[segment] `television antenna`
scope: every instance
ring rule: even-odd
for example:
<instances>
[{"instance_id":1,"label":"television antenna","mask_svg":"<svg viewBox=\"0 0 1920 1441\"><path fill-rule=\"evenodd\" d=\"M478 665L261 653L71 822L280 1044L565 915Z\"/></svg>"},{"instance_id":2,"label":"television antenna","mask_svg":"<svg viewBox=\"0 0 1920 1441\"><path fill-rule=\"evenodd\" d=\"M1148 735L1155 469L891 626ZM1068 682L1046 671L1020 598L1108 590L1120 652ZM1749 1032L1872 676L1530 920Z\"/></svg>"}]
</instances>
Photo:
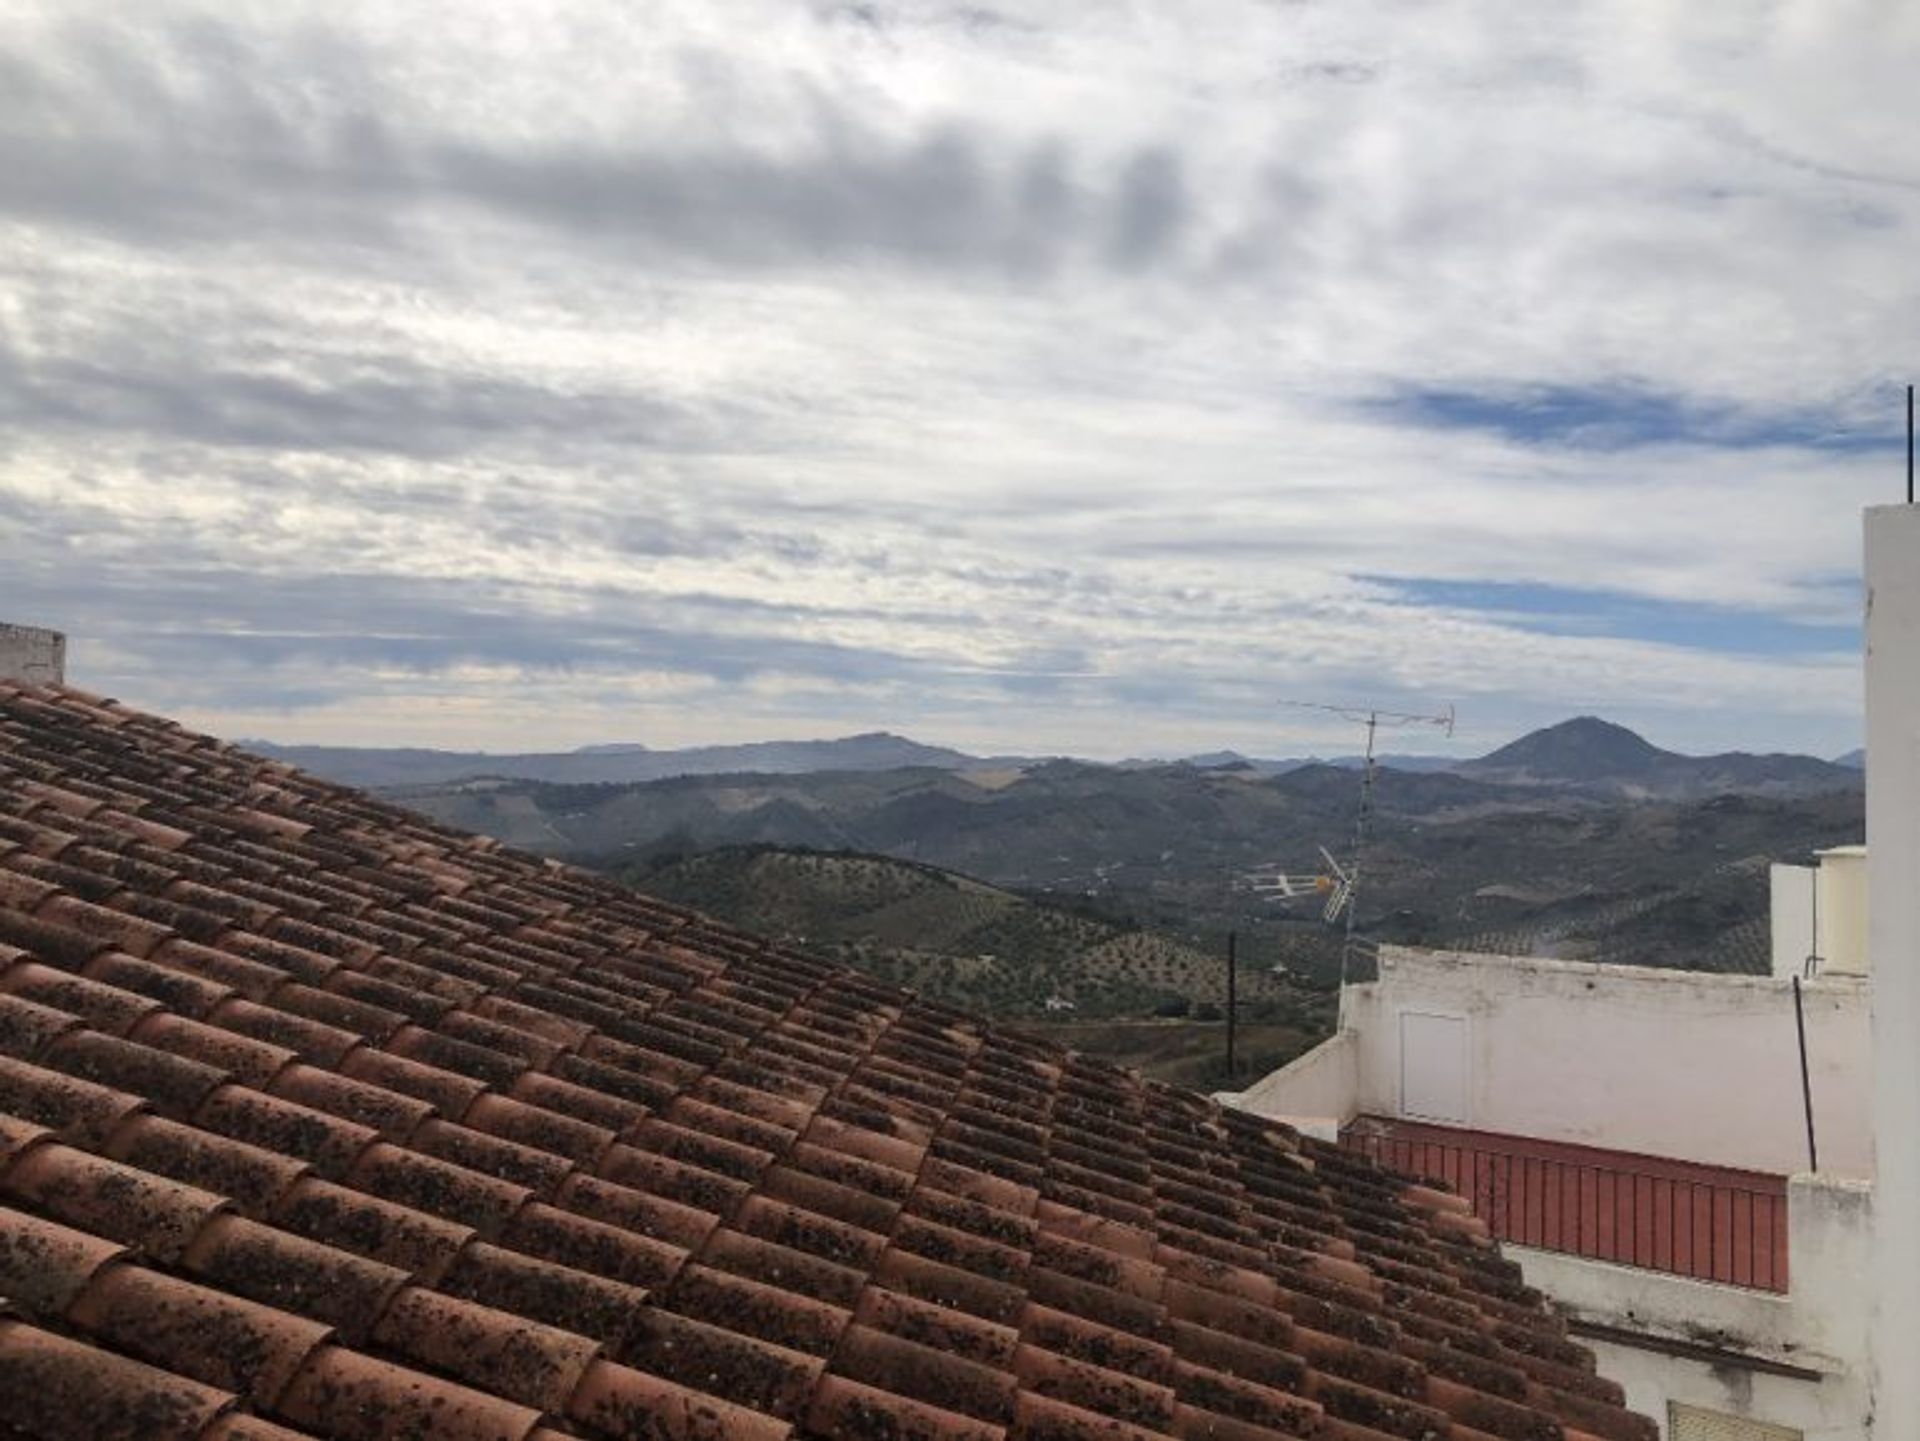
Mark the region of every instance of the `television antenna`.
<instances>
[{"instance_id":1,"label":"television antenna","mask_svg":"<svg viewBox=\"0 0 1920 1441\"><path fill-rule=\"evenodd\" d=\"M1341 948L1340 981L1343 1008L1352 961L1359 948L1355 932L1358 893L1369 834L1377 769L1376 756L1377 732L1382 728L1433 727L1452 737L1456 722L1455 710L1451 702L1441 714L1406 713L1357 704L1339 704L1283 699L1277 703L1291 708L1323 712L1367 728L1361 786L1349 863L1345 870L1333 864L1333 857L1322 848L1322 853L1338 876L1338 895L1344 903L1345 927ZM1331 923L1338 914L1330 901L1326 919Z\"/></svg>"},{"instance_id":2,"label":"television antenna","mask_svg":"<svg viewBox=\"0 0 1920 1441\"><path fill-rule=\"evenodd\" d=\"M1313 874L1299 874L1255 869L1244 873L1240 883L1246 891L1265 900L1290 900L1305 896L1325 897L1323 920L1330 926L1340 917L1352 895L1352 879L1323 845L1319 850L1326 866L1326 871Z\"/></svg>"}]
</instances>

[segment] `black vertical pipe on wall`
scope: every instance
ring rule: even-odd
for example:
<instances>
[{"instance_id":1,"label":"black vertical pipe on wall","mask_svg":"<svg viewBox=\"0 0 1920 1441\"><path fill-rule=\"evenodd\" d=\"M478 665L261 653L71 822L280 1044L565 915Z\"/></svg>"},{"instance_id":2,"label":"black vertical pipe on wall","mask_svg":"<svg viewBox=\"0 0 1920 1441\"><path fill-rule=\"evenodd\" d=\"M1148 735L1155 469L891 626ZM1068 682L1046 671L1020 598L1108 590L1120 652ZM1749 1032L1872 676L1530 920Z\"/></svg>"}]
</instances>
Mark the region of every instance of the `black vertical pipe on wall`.
<instances>
[{"instance_id":1,"label":"black vertical pipe on wall","mask_svg":"<svg viewBox=\"0 0 1920 1441\"><path fill-rule=\"evenodd\" d=\"M1818 1171L1816 1136L1811 1096L1809 1065L1804 1018L1801 979L1796 975L1792 980L1806 1131L1810 1171Z\"/></svg>"}]
</instances>

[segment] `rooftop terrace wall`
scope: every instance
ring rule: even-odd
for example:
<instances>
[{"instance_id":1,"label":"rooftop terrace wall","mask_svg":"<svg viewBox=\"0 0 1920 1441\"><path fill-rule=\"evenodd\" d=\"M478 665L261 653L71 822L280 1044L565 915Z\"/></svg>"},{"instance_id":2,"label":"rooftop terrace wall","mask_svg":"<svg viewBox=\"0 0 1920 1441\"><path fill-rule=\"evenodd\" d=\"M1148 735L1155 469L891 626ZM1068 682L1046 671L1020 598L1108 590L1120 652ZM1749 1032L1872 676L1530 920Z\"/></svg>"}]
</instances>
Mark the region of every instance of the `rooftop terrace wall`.
<instances>
[{"instance_id":1,"label":"rooftop terrace wall","mask_svg":"<svg viewBox=\"0 0 1920 1441\"><path fill-rule=\"evenodd\" d=\"M1263 1115L1350 1120L1354 1115L1411 1116L1464 1127L1786 1175L1809 1167L1791 980L1390 948L1383 949L1379 980L1350 989L1340 1053L1330 1065L1316 1052L1247 1089L1236 1102ZM1803 983L1819 1169L1840 1176L1871 1177L1869 987L1859 978L1830 976ZM1422 1085L1460 1088L1451 1107L1409 1094L1411 1068L1426 1069ZM1430 1034L1458 1045L1458 1058L1434 1074ZM1333 1095L1328 1086L1349 1076L1351 1094Z\"/></svg>"}]
</instances>

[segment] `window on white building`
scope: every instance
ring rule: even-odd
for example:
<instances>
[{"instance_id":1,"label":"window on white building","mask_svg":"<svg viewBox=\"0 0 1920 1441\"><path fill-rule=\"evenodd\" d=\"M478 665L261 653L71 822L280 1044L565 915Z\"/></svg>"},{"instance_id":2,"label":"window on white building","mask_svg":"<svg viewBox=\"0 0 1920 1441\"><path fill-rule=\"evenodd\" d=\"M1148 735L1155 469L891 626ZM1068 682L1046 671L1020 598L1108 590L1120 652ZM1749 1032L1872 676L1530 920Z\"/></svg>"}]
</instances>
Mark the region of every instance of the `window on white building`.
<instances>
[{"instance_id":1,"label":"window on white building","mask_svg":"<svg viewBox=\"0 0 1920 1441\"><path fill-rule=\"evenodd\" d=\"M1668 1441L1805 1441L1804 1431L1673 1402L1669 1402Z\"/></svg>"}]
</instances>

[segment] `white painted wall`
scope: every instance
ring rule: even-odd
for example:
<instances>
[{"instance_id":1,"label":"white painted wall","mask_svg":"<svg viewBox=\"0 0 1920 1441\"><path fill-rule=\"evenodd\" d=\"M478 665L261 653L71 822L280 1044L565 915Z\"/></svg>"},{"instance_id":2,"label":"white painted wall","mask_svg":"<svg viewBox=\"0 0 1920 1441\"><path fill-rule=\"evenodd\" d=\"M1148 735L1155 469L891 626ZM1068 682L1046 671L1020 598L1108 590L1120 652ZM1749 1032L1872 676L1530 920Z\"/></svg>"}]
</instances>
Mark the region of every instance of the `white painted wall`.
<instances>
[{"instance_id":1,"label":"white painted wall","mask_svg":"<svg viewBox=\"0 0 1920 1441\"><path fill-rule=\"evenodd\" d=\"M1884 1436L1894 1441L1920 1433L1920 1234L1920 506L1871 508L1865 519L1867 600L1866 719L1868 766L1866 815L1869 879L1869 939L1874 971L1874 1123L1880 1142L1876 1204L1879 1250L1868 1273L1877 1282L1874 1369Z\"/></svg>"},{"instance_id":2,"label":"white painted wall","mask_svg":"<svg viewBox=\"0 0 1920 1441\"><path fill-rule=\"evenodd\" d=\"M1815 931L1815 889L1818 883L1817 867L1773 863L1769 869L1771 973L1783 978L1805 974L1807 959L1817 953L1818 943Z\"/></svg>"},{"instance_id":3,"label":"white painted wall","mask_svg":"<svg viewBox=\"0 0 1920 1441\"><path fill-rule=\"evenodd\" d=\"M1772 973L1779 978L1806 974L1809 956L1818 958L1815 974L1867 975L1869 968L1868 926L1869 904L1867 847L1854 844L1821 851L1815 867L1775 864L1770 867L1770 917Z\"/></svg>"},{"instance_id":4,"label":"white painted wall","mask_svg":"<svg viewBox=\"0 0 1920 1441\"><path fill-rule=\"evenodd\" d=\"M0 679L22 681L37 685L61 684L64 680L65 638L58 632L32 627L0 623Z\"/></svg>"},{"instance_id":5,"label":"white painted wall","mask_svg":"<svg viewBox=\"0 0 1920 1441\"><path fill-rule=\"evenodd\" d=\"M1339 1128L1354 1118L1359 1091L1358 1042L1353 1031L1343 1031L1239 1093L1216 1093L1217 1101L1284 1121L1303 1131L1329 1139L1337 1138Z\"/></svg>"},{"instance_id":6,"label":"white painted wall","mask_svg":"<svg viewBox=\"0 0 1920 1441\"><path fill-rule=\"evenodd\" d=\"M1869 860L1866 846L1841 846L1819 853L1819 889L1818 941L1823 970L1864 976L1869 971Z\"/></svg>"},{"instance_id":7,"label":"white painted wall","mask_svg":"<svg viewBox=\"0 0 1920 1441\"><path fill-rule=\"evenodd\" d=\"M1669 1400L1802 1430L1810 1441L1868 1441L1873 1408L1867 1373L1869 1315L1861 1300L1860 1279L1873 1256L1871 1185L1802 1175L1792 1178L1788 1190L1793 1289L1786 1297L1508 1245L1502 1249L1522 1265L1527 1281L1552 1297L1555 1305L1573 1317L1659 1336L1705 1343L1821 1372L1817 1382L1671 1356L1641 1347L1579 1337L1596 1352L1600 1371L1626 1387L1628 1407L1665 1422ZM1880 1436L1905 1437L1908 1433L1880 1431Z\"/></svg>"},{"instance_id":8,"label":"white painted wall","mask_svg":"<svg viewBox=\"0 0 1920 1441\"><path fill-rule=\"evenodd\" d=\"M1350 988L1347 1013L1358 1056L1353 1110L1398 1117L1403 1095L1401 1017L1408 1012L1465 1016L1470 1064L1466 1127L1784 1174L1808 1164L1791 982L1773 977L1732 976L1383 947L1378 981ZM1824 976L1803 984L1821 1170L1840 1175L1871 1176L1868 989L1859 978ZM1247 1090L1245 1105L1271 1115L1299 1110L1283 1072Z\"/></svg>"}]
</instances>

